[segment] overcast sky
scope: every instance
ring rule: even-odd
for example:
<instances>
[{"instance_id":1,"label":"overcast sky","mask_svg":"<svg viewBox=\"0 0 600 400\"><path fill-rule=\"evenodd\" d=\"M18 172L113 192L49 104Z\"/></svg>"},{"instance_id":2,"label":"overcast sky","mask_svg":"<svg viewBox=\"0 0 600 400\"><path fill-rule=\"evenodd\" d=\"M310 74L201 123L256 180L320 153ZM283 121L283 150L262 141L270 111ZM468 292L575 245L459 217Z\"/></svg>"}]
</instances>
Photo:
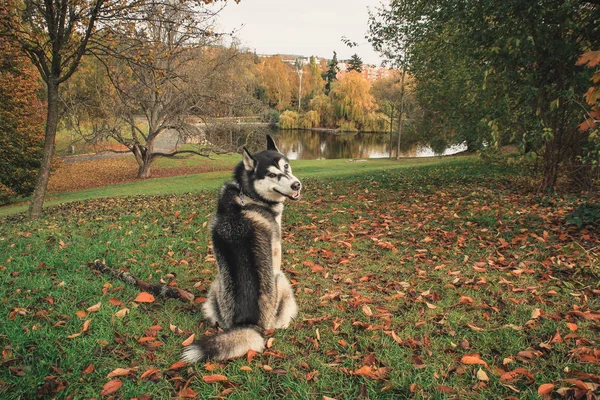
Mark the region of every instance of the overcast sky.
<instances>
[{"instance_id":1,"label":"overcast sky","mask_svg":"<svg viewBox=\"0 0 600 400\"><path fill-rule=\"evenodd\" d=\"M356 52L365 63L380 65L381 59L364 37L368 30L368 7L373 10L380 5L381 0L243 0L238 4L230 0L219 14L217 24L221 31L238 30L237 35L242 45L259 54L292 54L308 56L313 55L324 58L331 58L335 49L339 59L347 59ZM344 36L360 45L351 49L340 40ZM223 2L217 2L215 6L222 7Z\"/></svg>"}]
</instances>

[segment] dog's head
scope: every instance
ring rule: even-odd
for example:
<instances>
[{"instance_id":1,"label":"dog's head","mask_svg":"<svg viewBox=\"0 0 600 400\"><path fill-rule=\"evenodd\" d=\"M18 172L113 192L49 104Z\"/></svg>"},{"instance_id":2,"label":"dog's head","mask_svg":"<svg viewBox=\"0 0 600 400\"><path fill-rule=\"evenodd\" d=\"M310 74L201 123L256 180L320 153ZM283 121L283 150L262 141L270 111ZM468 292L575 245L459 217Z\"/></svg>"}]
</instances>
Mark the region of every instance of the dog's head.
<instances>
[{"instance_id":1,"label":"dog's head","mask_svg":"<svg viewBox=\"0 0 600 400\"><path fill-rule=\"evenodd\" d=\"M263 199L273 202L282 202L287 198L294 200L300 199L301 195L301 182L292 173L292 169L287 158L279 151L270 135L267 135L267 150L252 154L245 148L243 150L243 166L247 179L244 179L244 184L250 192L254 192Z\"/></svg>"}]
</instances>

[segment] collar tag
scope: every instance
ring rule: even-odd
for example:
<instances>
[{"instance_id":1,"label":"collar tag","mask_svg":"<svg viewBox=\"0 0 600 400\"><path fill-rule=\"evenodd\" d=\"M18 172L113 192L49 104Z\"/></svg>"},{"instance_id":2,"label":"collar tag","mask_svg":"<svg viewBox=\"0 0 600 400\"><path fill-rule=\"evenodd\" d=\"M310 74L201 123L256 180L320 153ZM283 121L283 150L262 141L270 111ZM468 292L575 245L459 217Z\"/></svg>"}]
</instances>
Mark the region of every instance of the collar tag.
<instances>
[{"instance_id":1,"label":"collar tag","mask_svg":"<svg viewBox=\"0 0 600 400\"><path fill-rule=\"evenodd\" d=\"M239 192L240 202L243 207L245 204L244 198L244 194L242 188L240 188L240 194Z\"/></svg>"}]
</instances>

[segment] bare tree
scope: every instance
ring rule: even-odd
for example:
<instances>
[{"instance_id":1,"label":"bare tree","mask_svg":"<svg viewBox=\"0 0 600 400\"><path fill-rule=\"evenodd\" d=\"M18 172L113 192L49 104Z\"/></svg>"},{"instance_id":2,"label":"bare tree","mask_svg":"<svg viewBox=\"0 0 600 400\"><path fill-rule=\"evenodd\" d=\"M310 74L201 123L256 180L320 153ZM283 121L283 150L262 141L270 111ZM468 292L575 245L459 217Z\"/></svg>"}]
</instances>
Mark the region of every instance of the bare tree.
<instances>
[{"instance_id":1,"label":"bare tree","mask_svg":"<svg viewBox=\"0 0 600 400\"><path fill-rule=\"evenodd\" d=\"M113 118L104 119L104 123L95 125L99 130L94 134L113 138L126 147L128 152L132 152L138 164L137 178L147 178L151 176L151 168L153 161L160 157L177 157L194 154L208 156L217 149L213 146L203 146L201 131L191 117L207 100L203 84L210 72L232 59L217 59L210 55L217 51L213 46L218 43L220 35L213 32L212 23L217 12L206 8L200 8L193 3L172 0L147 4L140 8L138 17L143 23L130 26L130 30L115 32L104 39L104 47L95 51L94 55L104 62L109 79L116 91L116 98L104 97L102 101L105 109L111 109ZM157 146L157 139L168 134L176 146L162 149ZM200 145L178 148L181 143L194 143ZM208 60L217 60L209 67L204 65ZM206 75L199 77L198 70L206 71Z\"/></svg>"}]
</instances>

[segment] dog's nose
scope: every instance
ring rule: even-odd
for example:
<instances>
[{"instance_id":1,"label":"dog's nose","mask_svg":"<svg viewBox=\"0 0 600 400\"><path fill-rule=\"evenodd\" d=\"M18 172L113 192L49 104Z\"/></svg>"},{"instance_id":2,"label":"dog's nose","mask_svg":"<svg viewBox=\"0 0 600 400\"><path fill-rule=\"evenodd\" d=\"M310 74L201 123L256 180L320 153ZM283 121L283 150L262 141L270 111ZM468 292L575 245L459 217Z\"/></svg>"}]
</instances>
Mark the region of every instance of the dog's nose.
<instances>
[{"instance_id":1,"label":"dog's nose","mask_svg":"<svg viewBox=\"0 0 600 400\"><path fill-rule=\"evenodd\" d=\"M299 191L301 188L301 183L298 181L295 182L291 185L291 189L295 191Z\"/></svg>"}]
</instances>

